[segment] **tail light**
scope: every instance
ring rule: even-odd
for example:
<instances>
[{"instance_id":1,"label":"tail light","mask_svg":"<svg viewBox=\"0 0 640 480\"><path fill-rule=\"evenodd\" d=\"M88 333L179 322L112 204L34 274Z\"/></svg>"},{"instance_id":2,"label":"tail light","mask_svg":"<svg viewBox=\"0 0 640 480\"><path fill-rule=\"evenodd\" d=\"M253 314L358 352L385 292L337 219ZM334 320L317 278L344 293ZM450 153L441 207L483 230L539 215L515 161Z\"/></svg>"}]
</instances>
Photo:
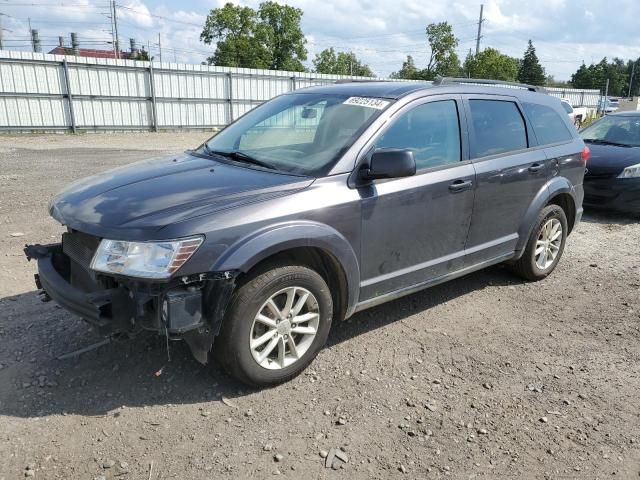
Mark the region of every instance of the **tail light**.
<instances>
[{"instance_id":1,"label":"tail light","mask_svg":"<svg viewBox=\"0 0 640 480\"><path fill-rule=\"evenodd\" d=\"M590 150L586 145L581 152L581 157L585 164L588 162L590 155Z\"/></svg>"}]
</instances>

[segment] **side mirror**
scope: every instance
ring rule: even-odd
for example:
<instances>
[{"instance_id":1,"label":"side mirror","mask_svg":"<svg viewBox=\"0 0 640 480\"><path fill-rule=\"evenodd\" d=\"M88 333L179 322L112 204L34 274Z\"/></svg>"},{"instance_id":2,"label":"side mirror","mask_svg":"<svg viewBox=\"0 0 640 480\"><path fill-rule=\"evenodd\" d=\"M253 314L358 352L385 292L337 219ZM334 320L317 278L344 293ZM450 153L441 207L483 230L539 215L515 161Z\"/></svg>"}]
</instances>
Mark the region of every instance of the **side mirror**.
<instances>
[{"instance_id":1,"label":"side mirror","mask_svg":"<svg viewBox=\"0 0 640 480\"><path fill-rule=\"evenodd\" d=\"M406 149L376 149L373 153L369 162L369 166L360 170L360 178L364 180L368 180L396 178L412 176L416 173L416 164L412 150Z\"/></svg>"}]
</instances>

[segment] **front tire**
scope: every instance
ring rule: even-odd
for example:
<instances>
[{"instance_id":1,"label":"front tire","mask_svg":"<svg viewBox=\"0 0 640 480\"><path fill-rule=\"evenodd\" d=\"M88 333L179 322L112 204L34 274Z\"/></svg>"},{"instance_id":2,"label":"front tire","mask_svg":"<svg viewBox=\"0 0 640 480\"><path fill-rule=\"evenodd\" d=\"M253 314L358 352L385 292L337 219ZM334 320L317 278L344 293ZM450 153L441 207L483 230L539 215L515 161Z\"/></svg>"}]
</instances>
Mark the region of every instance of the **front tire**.
<instances>
[{"instance_id":1,"label":"front tire","mask_svg":"<svg viewBox=\"0 0 640 480\"><path fill-rule=\"evenodd\" d=\"M564 210L557 205L547 205L540 213L528 241L522 257L512 264L512 269L516 274L529 281L536 281L546 278L556 267L563 253L568 233L568 224Z\"/></svg>"},{"instance_id":2,"label":"front tire","mask_svg":"<svg viewBox=\"0 0 640 480\"><path fill-rule=\"evenodd\" d=\"M302 372L316 356L326 342L332 321L333 305L329 289L323 278L315 271L303 266L283 266L256 273L237 289L225 317L221 331L215 342L214 351L217 359L230 374L242 382L255 387L271 386L287 381Z\"/></svg>"}]
</instances>

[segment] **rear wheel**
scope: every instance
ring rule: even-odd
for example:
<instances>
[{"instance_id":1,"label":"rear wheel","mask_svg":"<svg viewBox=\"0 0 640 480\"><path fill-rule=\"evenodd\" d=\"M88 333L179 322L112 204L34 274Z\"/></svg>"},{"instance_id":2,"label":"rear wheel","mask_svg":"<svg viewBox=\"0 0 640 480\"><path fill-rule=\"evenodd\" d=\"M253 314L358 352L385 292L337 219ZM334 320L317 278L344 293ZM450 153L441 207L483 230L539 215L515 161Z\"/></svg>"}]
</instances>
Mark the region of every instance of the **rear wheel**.
<instances>
[{"instance_id":1,"label":"rear wheel","mask_svg":"<svg viewBox=\"0 0 640 480\"><path fill-rule=\"evenodd\" d=\"M243 382L253 386L269 386L289 380L303 371L314 358L325 343L331 326L333 307L329 289L323 278L315 271L303 266L284 266L257 273L239 288L235 294L214 347L216 357L230 374Z\"/></svg>"},{"instance_id":2,"label":"rear wheel","mask_svg":"<svg viewBox=\"0 0 640 480\"><path fill-rule=\"evenodd\" d=\"M513 264L512 268L516 274L528 280L535 281L545 278L555 269L563 253L568 231L566 215L563 209L557 205L547 205L540 213L533 229L522 257Z\"/></svg>"}]
</instances>

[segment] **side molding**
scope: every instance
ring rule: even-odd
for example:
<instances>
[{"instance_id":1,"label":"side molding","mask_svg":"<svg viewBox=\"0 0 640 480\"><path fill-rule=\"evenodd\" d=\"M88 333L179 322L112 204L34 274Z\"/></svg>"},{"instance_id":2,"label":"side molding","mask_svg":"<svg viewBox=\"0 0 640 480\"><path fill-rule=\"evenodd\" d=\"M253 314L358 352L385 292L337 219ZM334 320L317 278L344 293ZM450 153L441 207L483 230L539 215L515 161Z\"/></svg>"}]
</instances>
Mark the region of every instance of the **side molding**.
<instances>
[{"instance_id":1,"label":"side molding","mask_svg":"<svg viewBox=\"0 0 640 480\"><path fill-rule=\"evenodd\" d=\"M269 226L244 237L229 247L215 262L211 267L210 271L224 271L237 270L246 272L261 261L273 255L290 249L304 247L313 247L321 249L333 255L343 268L346 277L348 297L347 302L347 318L352 314L358 301L360 280L358 260L348 240L336 230L324 224L310 221L292 221Z\"/></svg>"}]
</instances>

